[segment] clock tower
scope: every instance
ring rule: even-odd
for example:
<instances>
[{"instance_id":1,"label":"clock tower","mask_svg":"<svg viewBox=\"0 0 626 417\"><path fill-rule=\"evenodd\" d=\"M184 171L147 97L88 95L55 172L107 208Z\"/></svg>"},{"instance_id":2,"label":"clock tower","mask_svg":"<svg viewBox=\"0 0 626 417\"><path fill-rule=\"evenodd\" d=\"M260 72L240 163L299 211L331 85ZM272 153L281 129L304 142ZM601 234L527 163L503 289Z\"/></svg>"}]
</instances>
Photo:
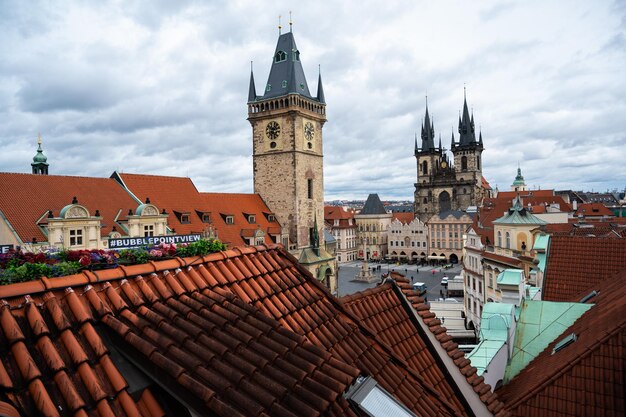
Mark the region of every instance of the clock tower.
<instances>
[{"instance_id":1,"label":"clock tower","mask_svg":"<svg viewBox=\"0 0 626 417\"><path fill-rule=\"evenodd\" d=\"M257 95L253 74L251 71L248 101L248 118L252 128L254 183L254 192L261 196L282 226L288 229L289 242L282 242L294 255L302 260L303 254L320 257L320 244L323 249L324 190L323 175L323 127L326 121L326 107L320 74L315 97L310 93L301 62L301 55L291 31L279 36L267 82L261 95Z\"/></svg>"}]
</instances>

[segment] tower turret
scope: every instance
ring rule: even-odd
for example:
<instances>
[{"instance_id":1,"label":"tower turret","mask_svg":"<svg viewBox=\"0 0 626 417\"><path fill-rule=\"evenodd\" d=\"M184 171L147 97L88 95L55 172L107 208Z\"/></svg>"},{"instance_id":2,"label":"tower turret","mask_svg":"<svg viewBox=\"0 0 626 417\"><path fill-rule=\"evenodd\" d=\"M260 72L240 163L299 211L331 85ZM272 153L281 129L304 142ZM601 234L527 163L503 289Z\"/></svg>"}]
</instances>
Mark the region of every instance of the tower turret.
<instances>
[{"instance_id":1,"label":"tower turret","mask_svg":"<svg viewBox=\"0 0 626 417\"><path fill-rule=\"evenodd\" d=\"M38 134L38 145L37 154L33 157L33 161L31 164L33 174L44 175L48 175L48 169L49 165L47 162L47 157L43 154L41 134Z\"/></svg>"}]
</instances>

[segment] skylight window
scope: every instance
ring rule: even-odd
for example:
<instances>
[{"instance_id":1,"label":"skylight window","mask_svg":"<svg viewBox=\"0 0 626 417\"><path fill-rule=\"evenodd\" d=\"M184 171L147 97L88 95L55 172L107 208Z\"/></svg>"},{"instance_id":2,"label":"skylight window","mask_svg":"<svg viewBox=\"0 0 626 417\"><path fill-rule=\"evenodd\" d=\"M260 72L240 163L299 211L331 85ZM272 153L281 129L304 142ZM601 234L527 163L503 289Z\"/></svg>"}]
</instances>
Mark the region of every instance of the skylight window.
<instances>
[{"instance_id":1,"label":"skylight window","mask_svg":"<svg viewBox=\"0 0 626 417\"><path fill-rule=\"evenodd\" d=\"M573 343L577 340L577 337L575 333L571 333L571 334L567 336L556 344L553 349L552 354L554 354L568 346Z\"/></svg>"},{"instance_id":2,"label":"skylight window","mask_svg":"<svg viewBox=\"0 0 626 417\"><path fill-rule=\"evenodd\" d=\"M349 400L355 404L370 417L417 417L409 410L394 397L383 389L373 378L369 377L360 376L344 395Z\"/></svg>"}]
</instances>

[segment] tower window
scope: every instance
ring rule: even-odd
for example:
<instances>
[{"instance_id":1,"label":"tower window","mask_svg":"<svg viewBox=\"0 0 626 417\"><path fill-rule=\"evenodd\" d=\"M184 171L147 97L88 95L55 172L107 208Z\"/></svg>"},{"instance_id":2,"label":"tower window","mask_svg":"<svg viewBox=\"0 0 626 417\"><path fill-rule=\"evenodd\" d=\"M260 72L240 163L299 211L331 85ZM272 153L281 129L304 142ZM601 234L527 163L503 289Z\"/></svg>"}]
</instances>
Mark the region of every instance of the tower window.
<instances>
[{"instance_id":1,"label":"tower window","mask_svg":"<svg viewBox=\"0 0 626 417\"><path fill-rule=\"evenodd\" d=\"M300 53L298 50L294 50L292 51L293 53L293 61L299 61L299 57Z\"/></svg>"},{"instance_id":2,"label":"tower window","mask_svg":"<svg viewBox=\"0 0 626 417\"><path fill-rule=\"evenodd\" d=\"M462 156L461 161L461 169L464 171L468 170L467 169L467 158L466 156Z\"/></svg>"},{"instance_id":3,"label":"tower window","mask_svg":"<svg viewBox=\"0 0 626 417\"><path fill-rule=\"evenodd\" d=\"M313 198L313 179L307 179L307 184L308 198L311 199Z\"/></svg>"},{"instance_id":4,"label":"tower window","mask_svg":"<svg viewBox=\"0 0 626 417\"><path fill-rule=\"evenodd\" d=\"M267 92L271 91L271 84L268 83L266 89Z\"/></svg>"},{"instance_id":5,"label":"tower window","mask_svg":"<svg viewBox=\"0 0 626 417\"><path fill-rule=\"evenodd\" d=\"M428 165L427 161L423 161L422 166L422 172L423 174L427 174L428 169Z\"/></svg>"},{"instance_id":6,"label":"tower window","mask_svg":"<svg viewBox=\"0 0 626 417\"><path fill-rule=\"evenodd\" d=\"M287 88L288 82L285 80L283 80L282 83L282 88Z\"/></svg>"},{"instance_id":7,"label":"tower window","mask_svg":"<svg viewBox=\"0 0 626 417\"><path fill-rule=\"evenodd\" d=\"M477 156L477 169L479 170L481 169L480 162L480 156Z\"/></svg>"},{"instance_id":8,"label":"tower window","mask_svg":"<svg viewBox=\"0 0 626 417\"><path fill-rule=\"evenodd\" d=\"M283 51L278 51L275 56L275 63L277 63L285 61L287 58L287 54Z\"/></svg>"},{"instance_id":9,"label":"tower window","mask_svg":"<svg viewBox=\"0 0 626 417\"><path fill-rule=\"evenodd\" d=\"M506 232L506 248L509 249L510 249L510 236L509 232Z\"/></svg>"}]
</instances>

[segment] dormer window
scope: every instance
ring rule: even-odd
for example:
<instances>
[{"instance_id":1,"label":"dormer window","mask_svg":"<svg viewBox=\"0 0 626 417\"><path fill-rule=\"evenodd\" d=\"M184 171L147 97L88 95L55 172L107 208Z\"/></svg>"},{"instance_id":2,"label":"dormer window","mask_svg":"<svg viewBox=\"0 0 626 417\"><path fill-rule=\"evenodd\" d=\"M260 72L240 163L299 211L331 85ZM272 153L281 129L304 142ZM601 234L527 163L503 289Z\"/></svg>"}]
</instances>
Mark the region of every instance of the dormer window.
<instances>
[{"instance_id":1,"label":"dormer window","mask_svg":"<svg viewBox=\"0 0 626 417\"><path fill-rule=\"evenodd\" d=\"M252 224L256 223L256 219L255 215L247 215L247 219L250 224Z\"/></svg>"},{"instance_id":2,"label":"dormer window","mask_svg":"<svg viewBox=\"0 0 626 417\"><path fill-rule=\"evenodd\" d=\"M174 211L174 213L177 218L181 224L189 224L190 222L190 213L188 212L182 212Z\"/></svg>"},{"instance_id":3,"label":"dormer window","mask_svg":"<svg viewBox=\"0 0 626 417\"><path fill-rule=\"evenodd\" d=\"M211 217L211 213L209 212L205 212L196 210L196 213L203 223L212 223Z\"/></svg>"},{"instance_id":4,"label":"dormer window","mask_svg":"<svg viewBox=\"0 0 626 417\"><path fill-rule=\"evenodd\" d=\"M275 215L271 214L270 213L267 217L267 218L269 222L273 222L276 221Z\"/></svg>"},{"instance_id":5,"label":"dormer window","mask_svg":"<svg viewBox=\"0 0 626 417\"><path fill-rule=\"evenodd\" d=\"M287 54L283 51L277 51L276 55L275 56L275 63L279 63L287 60Z\"/></svg>"},{"instance_id":6,"label":"dormer window","mask_svg":"<svg viewBox=\"0 0 626 417\"><path fill-rule=\"evenodd\" d=\"M225 223L230 225L234 224L234 216L230 215L226 215L228 216L225 216Z\"/></svg>"},{"instance_id":7,"label":"dormer window","mask_svg":"<svg viewBox=\"0 0 626 417\"><path fill-rule=\"evenodd\" d=\"M282 88L287 88L288 82L285 80L283 80L282 83Z\"/></svg>"},{"instance_id":8,"label":"dormer window","mask_svg":"<svg viewBox=\"0 0 626 417\"><path fill-rule=\"evenodd\" d=\"M292 51L293 61L297 61L301 60L299 58L300 52L298 50L294 50Z\"/></svg>"}]
</instances>

